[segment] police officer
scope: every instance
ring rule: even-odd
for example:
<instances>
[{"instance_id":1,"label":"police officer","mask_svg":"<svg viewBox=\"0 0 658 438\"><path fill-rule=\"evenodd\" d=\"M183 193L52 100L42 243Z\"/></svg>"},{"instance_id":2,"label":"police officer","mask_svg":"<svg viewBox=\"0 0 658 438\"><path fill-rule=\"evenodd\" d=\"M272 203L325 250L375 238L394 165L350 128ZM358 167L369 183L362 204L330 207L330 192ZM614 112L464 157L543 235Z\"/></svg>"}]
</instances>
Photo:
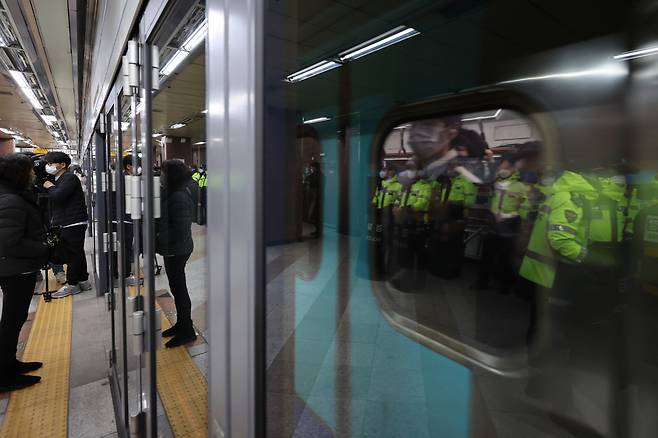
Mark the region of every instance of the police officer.
<instances>
[{"instance_id":1,"label":"police officer","mask_svg":"<svg viewBox=\"0 0 658 438\"><path fill-rule=\"evenodd\" d=\"M516 155L505 156L497 169L497 176L493 189L493 194L490 201L491 222L491 230L484 240L482 261L476 286L477 289L486 289L489 285L489 281L492 275L496 276L500 283L500 293L509 293L515 282L517 271L514 265L516 245L520 230L522 217L524 213L524 206L527 202L528 192L528 186L520 180L520 173L515 169Z\"/></svg>"},{"instance_id":2,"label":"police officer","mask_svg":"<svg viewBox=\"0 0 658 438\"><path fill-rule=\"evenodd\" d=\"M380 184L372 201L372 203L375 207L381 227L381 242L379 250L381 253L381 266L384 271L389 267L393 244L394 223L393 214L393 210L395 203L399 200L402 193L403 187L398 178L394 169L387 166L380 171Z\"/></svg>"},{"instance_id":3,"label":"police officer","mask_svg":"<svg viewBox=\"0 0 658 438\"><path fill-rule=\"evenodd\" d=\"M624 210L623 197L625 186L623 179L606 171L585 174L573 171L565 171L553 186L551 195L541 207L520 272L520 276L546 290L544 304L549 328L544 339L544 347L531 356L531 363L538 366L541 379L533 379L527 391L532 394L539 390L566 409L570 409L573 389L568 378L575 357L581 352L598 359L603 367L609 364L615 342L617 326L613 321L620 279L619 268L622 264L622 234L619 227L626 219L618 214Z\"/></svg>"}]
</instances>

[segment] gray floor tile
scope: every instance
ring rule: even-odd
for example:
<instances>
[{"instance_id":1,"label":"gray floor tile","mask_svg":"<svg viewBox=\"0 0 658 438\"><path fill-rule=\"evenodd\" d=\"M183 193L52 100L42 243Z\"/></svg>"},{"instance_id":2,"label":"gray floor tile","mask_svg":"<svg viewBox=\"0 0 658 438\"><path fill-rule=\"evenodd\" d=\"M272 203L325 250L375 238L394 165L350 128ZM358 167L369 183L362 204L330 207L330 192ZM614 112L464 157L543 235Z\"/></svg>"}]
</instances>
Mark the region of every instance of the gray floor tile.
<instances>
[{"instance_id":1,"label":"gray floor tile","mask_svg":"<svg viewBox=\"0 0 658 438\"><path fill-rule=\"evenodd\" d=\"M9 399L1 399L0 402L0 414L4 414L6 411L8 405Z\"/></svg>"},{"instance_id":2,"label":"gray floor tile","mask_svg":"<svg viewBox=\"0 0 658 438\"><path fill-rule=\"evenodd\" d=\"M109 364L104 347L100 346L98 347L91 347L73 350L71 353L71 364L70 387L73 388L97 381L107 377Z\"/></svg>"},{"instance_id":3,"label":"gray floor tile","mask_svg":"<svg viewBox=\"0 0 658 438\"><path fill-rule=\"evenodd\" d=\"M116 426L109 382L106 378L99 381L94 382L75 388L71 389L69 399L69 438L85 438L94 436L101 437L116 432Z\"/></svg>"},{"instance_id":4,"label":"gray floor tile","mask_svg":"<svg viewBox=\"0 0 658 438\"><path fill-rule=\"evenodd\" d=\"M208 368L208 355L207 353L203 353L198 355L197 355L192 358L196 365L206 378L207 378Z\"/></svg>"}]
</instances>

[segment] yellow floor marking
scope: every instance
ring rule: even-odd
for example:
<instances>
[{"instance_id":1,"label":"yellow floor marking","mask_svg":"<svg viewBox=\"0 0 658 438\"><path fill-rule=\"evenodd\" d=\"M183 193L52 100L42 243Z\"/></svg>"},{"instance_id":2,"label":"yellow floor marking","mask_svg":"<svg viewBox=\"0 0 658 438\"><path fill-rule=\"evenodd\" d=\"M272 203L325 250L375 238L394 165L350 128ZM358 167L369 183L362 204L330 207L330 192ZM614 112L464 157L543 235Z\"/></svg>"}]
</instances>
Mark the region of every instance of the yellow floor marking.
<instances>
[{"instance_id":1,"label":"yellow floor marking","mask_svg":"<svg viewBox=\"0 0 658 438\"><path fill-rule=\"evenodd\" d=\"M66 438L68 430L68 414L72 313L72 296L61 299L56 299L49 303L40 300L23 357L23 361L42 361L44 366L32 374L42 376L40 384L12 393L0 434L0 438L26 438L33 437Z\"/></svg>"},{"instance_id":2,"label":"yellow floor marking","mask_svg":"<svg viewBox=\"0 0 658 438\"><path fill-rule=\"evenodd\" d=\"M192 359L185 346L174 348L164 348L157 352L157 388L174 435L178 438L185 437L206 436L207 428L207 416L208 406L207 393L208 389L206 379ZM171 326L170 322L162 313L162 329L165 330Z\"/></svg>"},{"instance_id":3,"label":"yellow floor marking","mask_svg":"<svg viewBox=\"0 0 658 438\"><path fill-rule=\"evenodd\" d=\"M173 432L177 438L202 436L206 436L208 403L207 398L207 381L193 360L184 346L171 349L165 348L163 339L163 348L157 352L156 358L157 368L157 386L159 395ZM163 331L169 328L171 324L158 304L155 306L162 311L161 319ZM135 296L139 291L136 286L128 286L128 296ZM140 290L143 292L143 285Z\"/></svg>"}]
</instances>

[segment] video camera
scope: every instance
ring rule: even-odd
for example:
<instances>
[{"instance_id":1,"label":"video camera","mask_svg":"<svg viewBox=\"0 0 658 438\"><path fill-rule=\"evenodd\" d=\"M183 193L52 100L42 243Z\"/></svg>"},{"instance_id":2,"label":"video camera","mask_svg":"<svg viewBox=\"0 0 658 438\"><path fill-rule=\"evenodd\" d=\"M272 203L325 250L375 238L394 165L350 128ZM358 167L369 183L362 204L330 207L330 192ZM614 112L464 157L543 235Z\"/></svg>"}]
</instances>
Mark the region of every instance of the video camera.
<instances>
[{"instance_id":1,"label":"video camera","mask_svg":"<svg viewBox=\"0 0 658 438\"><path fill-rule=\"evenodd\" d=\"M53 183L53 177L46 172L46 162L43 154L36 154L31 158L33 162L33 166L36 177L35 184L38 187L42 187L45 181L49 180Z\"/></svg>"}]
</instances>

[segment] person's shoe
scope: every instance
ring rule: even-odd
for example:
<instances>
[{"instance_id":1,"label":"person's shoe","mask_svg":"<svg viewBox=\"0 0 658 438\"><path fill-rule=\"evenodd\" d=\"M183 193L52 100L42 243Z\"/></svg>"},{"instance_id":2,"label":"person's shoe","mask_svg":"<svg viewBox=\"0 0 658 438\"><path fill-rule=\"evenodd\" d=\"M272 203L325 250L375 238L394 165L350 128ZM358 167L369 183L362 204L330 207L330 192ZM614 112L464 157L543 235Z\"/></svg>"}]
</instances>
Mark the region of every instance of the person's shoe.
<instances>
[{"instance_id":1,"label":"person's shoe","mask_svg":"<svg viewBox=\"0 0 658 438\"><path fill-rule=\"evenodd\" d=\"M52 294L52 298L62 298L71 295L73 295L81 293L81 288L77 285L65 285L56 292Z\"/></svg>"},{"instance_id":2,"label":"person's shoe","mask_svg":"<svg viewBox=\"0 0 658 438\"><path fill-rule=\"evenodd\" d=\"M175 323L174 325L170 327L170 328L163 331L162 332L162 336L165 337L170 337L175 336L179 328Z\"/></svg>"},{"instance_id":3,"label":"person's shoe","mask_svg":"<svg viewBox=\"0 0 658 438\"><path fill-rule=\"evenodd\" d=\"M14 369L20 374L29 372L34 371L42 367L43 363L41 362L36 361L32 362L24 362L17 360L16 360Z\"/></svg>"},{"instance_id":4,"label":"person's shoe","mask_svg":"<svg viewBox=\"0 0 658 438\"><path fill-rule=\"evenodd\" d=\"M31 386L40 382L41 378L40 376L24 375L20 374L16 374L1 381L0 382L0 392L6 392L13 391L25 388Z\"/></svg>"},{"instance_id":5,"label":"person's shoe","mask_svg":"<svg viewBox=\"0 0 658 438\"><path fill-rule=\"evenodd\" d=\"M62 271L63 272L58 272L55 276L56 280L58 283L63 285L65 284L67 280L66 273Z\"/></svg>"},{"instance_id":6,"label":"person's shoe","mask_svg":"<svg viewBox=\"0 0 658 438\"><path fill-rule=\"evenodd\" d=\"M165 343L165 348L173 348L184 345L191 342L195 341L197 337L193 329L191 332L182 333L178 333L174 335L174 337Z\"/></svg>"},{"instance_id":7,"label":"person's shoe","mask_svg":"<svg viewBox=\"0 0 658 438\"><path fill-rule=\"evenodd\" d=\"M84 281L82 281L78 282L78 287L79 287L81 291L87 291L92 289L92 286L90 281L86 280Z\"/></svg>"}]
</instances>

